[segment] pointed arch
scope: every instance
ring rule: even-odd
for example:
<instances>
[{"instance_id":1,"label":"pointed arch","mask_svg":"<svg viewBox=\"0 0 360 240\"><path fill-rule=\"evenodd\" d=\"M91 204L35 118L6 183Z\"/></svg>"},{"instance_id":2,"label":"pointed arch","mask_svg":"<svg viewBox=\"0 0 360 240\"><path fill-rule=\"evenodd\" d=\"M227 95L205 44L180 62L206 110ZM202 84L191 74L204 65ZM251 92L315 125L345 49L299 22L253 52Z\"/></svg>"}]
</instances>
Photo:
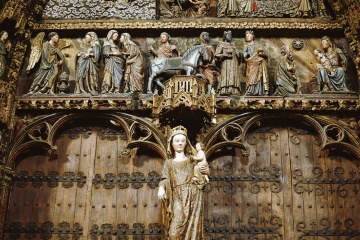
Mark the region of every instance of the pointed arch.
<instances>
[{"instance_id":1,"label":"pointed arch","mask_svg":"<svg viewBox=\"0 0 360 240\"><path fill-rule=\"evenodd\" d=\"M38 119L27 126L20 132L10 145L5 156L7 166L13 166L17 158L28 149L38 147L43 148L51 152L56 151L56 147L54 145L56 135L61 128L63 126L71 121L79 122L85 119L97 119L100 121L111 121L114 125L123 127L128 140L127 144L127 148L144 147L148 147L158 153L164 161L167 157L166 152L166 140L162 133L149 122L141 118L131 115L117 112L113 113L104 113L96 115L94 112L85 112L83 113L57 113ZM142 131L142 134L137 134L138 131Z\"/></svg>"},{"instance_id":2,"label":"pointed arch","mask_svg":"<svg viewBox=\"0 0 360 240\"><path fill-rule=\"evenodd\" d=\"M337 148L345 150L349 152L358 158L360 158L360 142L358 137L353 131L336 120L328 117L317 115L307 115L292 113L261 113L244 113L228 119L220 123L211 131L207 135L204 140L208 156L225 146L234 146L239 147L245 156L249 154L247 146L244 144L246 135L251 127L258 125L268 120L288 120L300 122L304 122L312 127L318 134L321 140L321 145L322 149ZM229 133L232 133L233 137L229 138ZM335 132L335 134L331 134L330 131Z\"/></svg>"}]
</instances>

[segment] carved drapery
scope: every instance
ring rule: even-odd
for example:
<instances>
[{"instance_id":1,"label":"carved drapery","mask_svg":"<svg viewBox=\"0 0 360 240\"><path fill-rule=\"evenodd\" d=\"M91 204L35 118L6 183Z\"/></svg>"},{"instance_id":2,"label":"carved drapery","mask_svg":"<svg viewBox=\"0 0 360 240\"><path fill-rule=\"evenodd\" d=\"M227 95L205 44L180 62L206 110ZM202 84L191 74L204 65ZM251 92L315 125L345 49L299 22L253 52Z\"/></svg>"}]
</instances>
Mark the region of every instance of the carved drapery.
<instances>
[{"instance_id":1,"label":"carved drapery","mask_svg":"<svg viewBox=\"0 0 360 240\"><path fill-rule=\"evenodd\" d=\"M15 173L14 172L11 168L3 166L0 166L0 238L2 238L2 234L3 230L5 217L6 213L6 209L8 198L9 189L13 178Z\"/></svg>"},{"instance_id":2,"label":"carved drapery","mask_svg":"<svg viewBox=\"0 0 360 240\"><path fill-rule=\"evenodd\" d=\"M6 125L10 125L11 122L14 116L15 111L14 94L14 90L12 84L7 83L2 81L0 81L0 110L1 108L0 115L0 121Z\"/></svg>"},{"instance_id":3,"label":"carved drapery","mask_svg":"<svg viewBox=\"0 0 360 240\"><path fill-rule=\"evenodd\" d=\"M337 17L340 21L344 30L345 35L349 42L351 52L354 56L355 66L357 70L357 75L360 76L360 33L359 35L360 28L359 24L360 20L360 15L359 13L360 5L359 1L355 0L343 0L345 1L338 0L333 1L329 1L329 3L336 12Z\"/></svg>"}]
</instances>

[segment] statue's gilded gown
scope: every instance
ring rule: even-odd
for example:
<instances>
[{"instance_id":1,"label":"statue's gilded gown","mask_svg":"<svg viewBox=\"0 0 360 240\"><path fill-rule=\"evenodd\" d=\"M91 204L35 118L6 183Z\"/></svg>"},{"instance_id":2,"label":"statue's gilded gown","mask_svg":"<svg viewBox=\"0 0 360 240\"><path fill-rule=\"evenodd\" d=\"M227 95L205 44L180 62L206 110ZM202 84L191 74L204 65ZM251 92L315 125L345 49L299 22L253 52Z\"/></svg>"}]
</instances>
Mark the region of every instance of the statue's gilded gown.
<instances>
[{"instance_id":1,"label":"statue's gilded gown","mask_svg":"<svg viewBox=\"0 0 360 240\"><path fill-rule=\"evenodd\" d=\"M169 230L167 239L174 240L200 240L204 239L203 232L203 193L202 186L196 185L192 182L194 168L194 164L188 159L182 162L175 162L171 159L165 161L160 184L165 188L167 196L166 211L167 220L165 224Z\"/></svg>"}]
</instances>

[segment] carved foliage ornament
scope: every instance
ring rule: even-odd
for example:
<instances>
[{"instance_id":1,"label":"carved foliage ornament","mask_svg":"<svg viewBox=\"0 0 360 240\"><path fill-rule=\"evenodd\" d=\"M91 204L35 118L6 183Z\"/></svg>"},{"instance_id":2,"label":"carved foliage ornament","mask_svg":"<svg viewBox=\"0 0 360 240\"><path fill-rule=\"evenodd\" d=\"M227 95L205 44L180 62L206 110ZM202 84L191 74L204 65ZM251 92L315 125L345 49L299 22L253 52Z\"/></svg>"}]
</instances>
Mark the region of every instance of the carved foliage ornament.
<instances>
[{"instance_id":1,"label":"carved foliage ornament","mask_svg":"<svg viewBox=\"0 0 360 240\"><path fill-rule=\"evenodd\" d=\"M191 21L184 19L185 20L180 22L176 21L170 21L164 22L154 21L114 22L108 22L96 21L80 23L78 22L62 22L64 23L53 22L36 23L33 30L57 30L96 29L167 29L300 29L335 30L342 30L342 25L338 22L329 23L307 22L294 22L290 26L288 22L246 22L226 21L224 20L220 22L203 22L202 24L198 24L198 22Z\"/></svg>"},{"instance_id":2,"label":"carved foliage ornament","mask_svg":"<svg viewBox=\"0 0 360 240\"><path fill-rule=\"evenodd\" d=\"M89 20L109 18L126 19L155 19L155 1L148 0L142 1L135 1L123 0L109 1L89 0L85 1L79 0L49 0L42 14L42 19L84 19Z\"/></svg>"}]
</instances>

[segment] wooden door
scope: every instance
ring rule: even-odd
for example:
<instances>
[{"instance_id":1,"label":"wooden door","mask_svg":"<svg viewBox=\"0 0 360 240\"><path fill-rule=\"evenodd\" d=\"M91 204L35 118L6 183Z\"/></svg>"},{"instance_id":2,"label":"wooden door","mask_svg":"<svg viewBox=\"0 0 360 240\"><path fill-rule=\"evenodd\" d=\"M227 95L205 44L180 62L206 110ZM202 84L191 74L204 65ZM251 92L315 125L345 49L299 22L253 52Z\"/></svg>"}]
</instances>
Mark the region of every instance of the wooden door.
<instances>
[{"instance_id":1,"label":"wooden door","mask_svg":"<svg viewBox=\"0 0 360 240\"><path fill-rule=\"evenodd\" d=\"M160 206L157 199L157 188L163 160L149 149L136 149L129 151L125 149L127 137L123 130L119 127L104 126L100 127L74 127L62 132L57 138L56 143L58 155L56 159L51 159L42 152L34 150L20 161L16 168L16 175L9 202L6 222L5 239L159 239L162 235Z\"/></svg>"},{"instance_id":2,"label":"wooden door","mask_svg":"<svg viewBox=\"0 0 360 240\"><path fill-rule=\"evenodd\" d=\"M232 239L241 240L250 239L265 240L282 239L286 240L305 239L360 239L359 190L360 181L358 163L353 157L341 151L329 150L321 151L319 139L315 133L310 131L308 126L300 126L288 127L276 124L272 126L254 129L248 133L246 145L250 148L250 157L243 157L240 150L233 148L225 148L215 153L208 159L211 167L211 184L207 187L206 212L206 225L207 239Z\"/></svg>"},{"instance_id":3,"label":"wooden door","mask_svg":"<svg viewBox=\"0 0 360 240\"><path fill-rule=\"evenodd\" d=\"M243 157L239 148L227 147L215 152L208 158L211 168L211 182L205 190L205 225L206 239L226 239L243 240L248 239L267 240L282 239L286 240L301 239L360 239L359 190L360 177L356 159L346 153L333 150L321 151L318 136L307 126L284 126L277 124L272 124L267 127L255 128L248 131L246 143L250 150L250 157ZM129 151L125 149L127 137L122 128L104 124L100 126L64 127L56 142L59 156L55 159L48 158L45 153L35 149L18 160L15 179L8 205L5 234L6 239L163 239L163 229L161 223L161 207L156 196L158 182L163 160L150 149L140 148Z\"/></svg>"}]
</instances>

